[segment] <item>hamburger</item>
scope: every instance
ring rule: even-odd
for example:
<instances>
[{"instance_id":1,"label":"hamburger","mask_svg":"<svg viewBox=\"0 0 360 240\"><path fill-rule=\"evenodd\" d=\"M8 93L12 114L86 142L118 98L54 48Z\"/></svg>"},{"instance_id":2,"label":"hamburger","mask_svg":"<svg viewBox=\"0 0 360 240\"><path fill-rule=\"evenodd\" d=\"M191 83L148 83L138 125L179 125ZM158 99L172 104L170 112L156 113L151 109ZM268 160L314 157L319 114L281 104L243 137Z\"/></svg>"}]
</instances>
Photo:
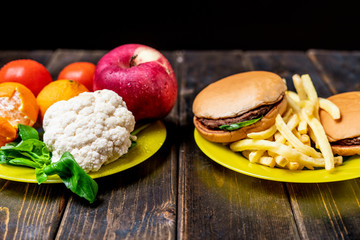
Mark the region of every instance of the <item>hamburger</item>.
<instances>
[{"instance_id":1,"label":"hamburger","mask_svg":"<svg viewBox=\"0 0 360 240\"><path fill-rule=\"evenodd\" d=\"M229 76L219 80L207 86L195 97L192 108L194 116L193 121L198 132L206 139L212 142L227 143L236 141L245 138L248 133L262 131L274 125L277 114L281 114L287 109L287 103L285 95L287 88L286 84L281 77L274 73L265 71L250 71Z\"/></svg>"},{"instance_id":2,"label":"hamburger","mask_svg":"<svg viewBox=\"0 0 360 240\"><path fill-rule=\"evenodd\" d=\"M323 110L319 111L320 120L330 143L334 154L342 156L348 156L353 155L360 154L360 91L352 91L354 92L349 92L337 94L327 98L336 105L339 109L341 118L335 121L330 115L330 114Z\"/></svg>"}]
</instances>

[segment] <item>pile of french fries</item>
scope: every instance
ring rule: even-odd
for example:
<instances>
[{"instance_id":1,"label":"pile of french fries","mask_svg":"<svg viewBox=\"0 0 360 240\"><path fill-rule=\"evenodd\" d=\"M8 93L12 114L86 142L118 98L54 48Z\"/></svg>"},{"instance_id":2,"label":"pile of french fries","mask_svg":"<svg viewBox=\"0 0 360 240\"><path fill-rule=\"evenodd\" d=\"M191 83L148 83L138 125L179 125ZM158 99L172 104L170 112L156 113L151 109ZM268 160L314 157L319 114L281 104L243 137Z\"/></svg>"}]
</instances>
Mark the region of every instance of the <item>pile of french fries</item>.
<instances>
[{"instance_id":1,"label":"pile of french fries","mask_svg":"<svg viewBox=\"0 0 360 240\"><path fill-rule=\"evenodd\" d=\"M309 75L307 74L301 75L295 74L292 78L296 91L287 91L285 96L288 103L287 109L282 115L278 114L275 121L275 125L266 130L259 132L249 133L245 139L234 142L229 145L232 151L240 152L252 163L256 163L271 167L276 167L294 170L324 168L328 171L332 171L337 166L342 164L343 160L341 156L334 156L329 142L319 118L319 110L320 108L326 111L335 119L340 119L340 112L337 106L327 99L319 97Z\"/></svg>"}]
</instances>

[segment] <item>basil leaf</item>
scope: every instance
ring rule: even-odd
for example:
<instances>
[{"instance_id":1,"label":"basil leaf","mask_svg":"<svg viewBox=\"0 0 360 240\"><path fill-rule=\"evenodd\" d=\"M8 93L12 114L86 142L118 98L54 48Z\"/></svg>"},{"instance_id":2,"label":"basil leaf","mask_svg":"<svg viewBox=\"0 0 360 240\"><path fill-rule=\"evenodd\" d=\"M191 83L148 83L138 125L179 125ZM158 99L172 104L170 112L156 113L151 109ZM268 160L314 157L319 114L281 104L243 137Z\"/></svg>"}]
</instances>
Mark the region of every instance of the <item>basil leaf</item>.
<instances>
[{"instance_id":1,"label":"basil leaf","mask_svg":"<svg viewBox=\"0 0 360 240\"><path fill-rule=\"evenodd\" d=\"M14 159L9 159L9 162L8 160L7 164L12 165L20 166L24 166L33 168L37 168L42 167L39 164L33 161L26 158L12 158Z\"/></svg>"},{"instance_id":2,"label":"basil leaf","mask_svg":"<svg viewBox=\"0 0 360 240\"><path fill-rule=\"evenodd\" d=\"M32 127L26 125L20 124L18 124L18 133L22 140L33 139L39 140L39 135L36 129Z\"/></svg>"},{"instance_id":3,"label":"basil leaf","mask_svg":"<svg viewBox=\"0 0 360 240\"><path fill-rule=\"evenodd\" d=\"M88 200L90 203L94 203L98 190L98 186L96 182L80 167L73 157L70 152L65 152L61 157L58 162L54 162L44 167L44 172L47 176L57 174L61 178L66 187L76 194Z\"/></svg>"},{"instance_id":4,"label":"basil leaf","mask_svg":"<svg viewBox=\"0 0 360 240\"><path fill-rule=\"evenodd\" d=\"M260 120L263 116L261 116L261 117L245 121L238 123L236 123L228 125L222 125L219 127L221 130L225 130L230 131L237 130L243 127L248 126L255 123Z\"/></svg>"},{"instance_id":5,"label":"basil leaf","mask_svg":"<svg viewBox=\"0 0 360 240\"><path fill-rule=\"evenodd\" d=\"M51 160L51 153L47 147L42 141L35 139L28 139L22 141L16 145L11 145L11 144L1 147L0 150L3 151L8 158L17 158L21 156L25 157L29 159L42 165L45 164L50 164Z\"/></svg>"},{"instance_id":6,"label":"basil leaf","mask_svg":"<svg viewBox=\"0 0 360 240\"><path fill-rule=\"evenodd\" d=\"M39 185L47 180L47 175L45 173L43 168L36 168L35 171L36 178Z\"/></svg>"}]
</instances>

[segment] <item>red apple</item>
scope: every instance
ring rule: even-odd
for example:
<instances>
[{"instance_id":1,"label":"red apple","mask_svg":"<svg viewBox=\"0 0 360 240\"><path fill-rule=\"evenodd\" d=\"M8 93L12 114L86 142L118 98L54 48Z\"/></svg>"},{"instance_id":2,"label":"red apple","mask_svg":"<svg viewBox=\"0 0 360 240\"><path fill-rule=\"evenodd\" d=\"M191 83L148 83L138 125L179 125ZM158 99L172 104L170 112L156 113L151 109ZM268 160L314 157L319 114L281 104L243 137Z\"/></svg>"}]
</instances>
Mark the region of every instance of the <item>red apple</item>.
<instances>
[{"instance_id":1,"label":"red apple","mask_svg":"<svg viewBox=\"0 0 360 240\"><path fill-rule=\"evenodd\" d=\"M167 59L157 50L147 46L138 44L124 44L110 51L101 58L96 66L94 77L93 86L94 91L102 89L109 89L114 91L120 95L126 103L128 108L133 114L136 120L145 119L159 119L164 117L172 110L177 98L177 83L175 75L171 66Z\"/></svg>"}]
</instances>

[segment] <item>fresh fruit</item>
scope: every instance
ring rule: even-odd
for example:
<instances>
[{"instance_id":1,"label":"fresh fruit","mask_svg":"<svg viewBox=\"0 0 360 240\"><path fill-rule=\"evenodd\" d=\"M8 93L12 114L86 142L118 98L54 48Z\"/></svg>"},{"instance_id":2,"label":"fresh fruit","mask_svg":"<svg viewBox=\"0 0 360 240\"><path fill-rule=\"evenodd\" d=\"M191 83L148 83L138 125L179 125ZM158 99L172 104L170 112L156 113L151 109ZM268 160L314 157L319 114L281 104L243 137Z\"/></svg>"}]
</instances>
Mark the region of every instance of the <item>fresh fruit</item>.
<instances>
[{"instance_id":1,"label":"fresh fruit","mask_svg":"<svg viewBox=\"0 0 360 240\"><path fill-rule=\"evenodd\" d=\"M38 62L34 60L28 59L20 59L18 60L14 60L9 62L2 67L0 71L0 83L5 82L17 82L22 84L31 90L36 97L43 87L52 82L52 78L49 72L43 65Z\"/></svg>"},{"instance_id":2,"label":"fresh fruit","mask_svg":"<svg viewBox=\"0 0 360 240\"><path fill-rule=\"evenodd\" d=\"M96 65L90 62L74 62L64 67L59 74L57 79L68 79L73 80L79 82L85 86L89 91L92 91L93 87L93 79L96 66Z\"/></svg>"},{"instance_id":3,"label":"fresh fruit","mask_svg":"<svg viewBox=\"0 0 360 240\"><path fill-rule=\"evenodd\" d=\"M46 111L50 106L56 102L63 100L67 100L78 95L83 92L89 92L89 90L82 84L78 82L72 80L64 79L61 79L54 81L44 87L38 95L36 99L38 105L40 109L40 116L42 120Z\"/></svg>"},{"instance_id":4,"label":"fresh fruit","mask_svg":"<svg viewBox=\"0 0 360 240\"><path fill-rule=\"evenodd\" d=\"M94 77L93 90L108 89L115 91L123 98L126 103L128 108L134 115L137 121L141 119L158 119L166 116L172 109L176 101L177 95L177 83L175 75L171 66L167 59L158 51L148 46L137 44L125 44L114 49L103 56L97 64Z\"/></svg>"},{"instance_id":5,"label":"fresh fruit","mask_svg":"<svg viewBox=\"0 0 360 240\"><path fill-rule=\"evenodd\" d=\"M19 123L30 126L33 126L37 120L39 109L34 95L28 88L23 85L19 83L13 82L8 82L4 83L0 83L0 146L4 145L5 143L10 142L16 138L17 130Z\"/></svg>"}]
</instances>

